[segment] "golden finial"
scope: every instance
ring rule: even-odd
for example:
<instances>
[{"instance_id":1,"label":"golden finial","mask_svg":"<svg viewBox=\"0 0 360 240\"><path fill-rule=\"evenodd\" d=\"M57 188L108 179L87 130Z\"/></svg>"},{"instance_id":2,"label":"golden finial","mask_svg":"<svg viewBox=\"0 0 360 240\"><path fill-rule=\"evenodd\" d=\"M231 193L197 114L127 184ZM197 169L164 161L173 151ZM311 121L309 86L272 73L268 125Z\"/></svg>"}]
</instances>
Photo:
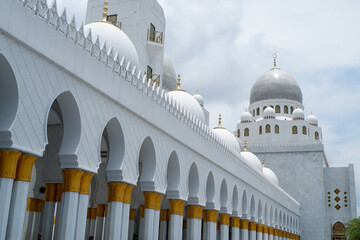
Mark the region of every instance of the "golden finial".
<instances>
[{"instance_id":1,"label":"golden finial","mask_svg":"<svg viewBox=\"0 0 360 240\"><path fill-rule=\"evenodd\" d=\"M276 63L277 65L276 58L277 60L277 55L275 52L273 55L274 63L273 61L274 65L274 69L276 69L277 68Z\"/></svg>"},{"instance_id":2,"label":"golden finial","mask_svg":"<svg viewBox=\"0 0 360 240\"><path fill-rule=\"evenodd\" d=\"M107 22L107 14L108 6L108 2L109 1L105 0L103 10L103 15L102 13L103 18L102 21Z\"/></svg>"},{"instance_id":3,"label":"golden finial","mask_svg":"<svg viewBox=\"0 0 360 240\"><path fill-rule=\"evenodd\" d=\"M265 161L263 156L262 161L262 167L265 167Z\"/></svg>"},{"instance_id":4,"label":"golden finial","mask_svg":"<svg viewBox=\"0 0 360 240\"><path fill-rule=\"evenodd\" d=\"M248 141L244 140L244 150L242 151L247 151L247 142Z\"/></svg>"},{"instance_id":5,"label":"golden finial","mask_svg":"<svg viewBox=\"0 0 360 240\"><path fill-rule=\"evenodd\" d=\"M221 114L219 114L218 125L218 127L222 127L221 124Z\"/></svg>"},{"instance_id":6,"label":"golden finial","mask_svg":"<svg viewBox=\"0 0 360 240\"><path fill-rule=\"evenodd\" d=\"M181 89L180 86L181 82L180 84L181 80L181 76L182 75L178 74L177 83L177 89Z\"/></svg>"}]
</instances>

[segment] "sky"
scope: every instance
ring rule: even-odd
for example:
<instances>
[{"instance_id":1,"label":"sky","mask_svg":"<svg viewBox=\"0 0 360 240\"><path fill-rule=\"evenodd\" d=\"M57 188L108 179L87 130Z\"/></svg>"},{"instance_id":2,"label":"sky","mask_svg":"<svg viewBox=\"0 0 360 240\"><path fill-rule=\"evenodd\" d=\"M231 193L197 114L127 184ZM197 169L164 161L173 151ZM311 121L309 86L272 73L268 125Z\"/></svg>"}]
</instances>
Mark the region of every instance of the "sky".
<instances>
[{"instance_id":1,"label":"sky","mask_svg":"<svg viewBox=\"0 0 360 240\"><path fill-rule=\"evenodd\" d=\"M358 213L360 216L360 25L360 1L356 0L337 1L333 0L228 0L224 1L210 0L184 0L178 1L158 0L164 9L166 20L165 45L165 53L171 60L176 70L182 77L182 88L193 94L197 89L204 98L205 106L210 112L210 126L216 126L218 113L222 114L223 126L233 132L242 112L248 107L251 87L257 78L273 66L272 53L278 53L277 66L294 77L302 90L306 117L311 112L317 116L323 131L323 141L330 166L346 166L350 163L355 164L355 171Z\"/></svg>"}]
</instances>

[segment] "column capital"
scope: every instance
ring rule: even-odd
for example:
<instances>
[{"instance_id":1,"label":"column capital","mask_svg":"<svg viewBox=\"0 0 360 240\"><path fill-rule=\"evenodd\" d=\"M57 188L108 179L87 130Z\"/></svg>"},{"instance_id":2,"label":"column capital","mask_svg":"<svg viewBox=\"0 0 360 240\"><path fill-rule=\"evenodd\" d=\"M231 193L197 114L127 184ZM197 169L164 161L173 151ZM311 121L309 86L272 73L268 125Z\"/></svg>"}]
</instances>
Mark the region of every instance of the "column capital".
<instances>
[{"instance_id":1,"label":"column capital","mask_svg":"<svg viewBox=\"0 0 360 240\"><path fill-rule=\"evenodd\" d=\"M249 225L249 231L256 231L256 229L257 223L255 222L250 222Z\"/></svg>"},{"instance_id":2,"label":"column capital","mask_svg":"<svg viewBox=\"0 0 360 240\"><path fill-rule=\"evenodd\" d=\"M20 159L21 155L21 153L16 151L10 150L0 150L0 178L10 178L14 179L16 176L16 171L19 159Z\"/></svg>"},{"instance_id":3,"label":"column capital","mask_svg":"<svg viewBox=\"0 0 360 240\"><path fill-rule=\"evenodd\" d=\"M33 165L37 157L32 155L22 154L20 158L19 159L16 172L16 176L15 180L21 181L25 181L29 182L31 181L31 177Z\"/></svg>"},{"instance_id":4,"label":"column capital","mask_svg":"<svg viewBox=\"0 0 360 240\"><path fill-rule=\"evenodd\" d=\"M26 211L28 211L35 212L37 203L36 199L37 200L38 199L32 198L28 198L27 201L27 206Z\"/></svg>"},{"instance_id":5,"label":"column capital","mask_svg":"<svg viewBox=\"0 0 360 240\"><path fill-rule=\"evenodd\" d=\"M129 220L135 220L136 212L138 210L134 209L130 209Z\"/></svg>"},{"instance_id":6,"label":"column capital","mask_svg":"<svg viewBox=\"0 0 360 240\"><path fill-rule=\"evenodd\" d=\"M84 173L84 171L79 169L64 169L62 170L63 180L63 191L66 192L75 192L79 193L81 184L81 180Z\"/></svg>"},{"instance_id":7,"label":"column capital","mask_svg":"<svg viewBox=\"0 0 360 240\"><path fill-rule=\"evenodd\" d=\"M163 209L161 210L160 211L160 221L168 221L168 217L169 211L167 209Z\"/></svg>"},{"instance_id":8,"label":"column capital","mask_svg":"<svg viewBox=\"0 0 360 240\"><path fill-rule=\"evenodd\" d=\"M97 213L97 208L91 208L90 213L90 219L96 219Z\"/></svg>"},{"instance_id":9,"label":"column capital","mask_svg":"<svg viewBox=\"0 0 360 240\"><path fill-rule=\"evenodd\" d=\"M139 209L140 207L140 218L144 218L145 214L145 206L144 205L140 205Z\"/></svg>"},{"instance_id":10,"label":"column capital","mask_svg":"<svg viewBox=\"0 0 360 240\"><path fill-rule=\"evenodd\" d=\"M61 183L57 184L56 185L56 198L55 196L56 202L61 202L62 196L62 194L63 184Z\"/></svg>"},{"instance_id":11,"label":"column capital","mask_svg":"<svg viewBox=\"0 0 360 240\"><path fill-rule=\"evenodd\" d=\"M36 205L35 212L41 213L43 204L44 202L44 200L38 199L36 199Z\"/></svg>"},{"instance_id":12,"label":"column capital","mask_svg":"<svg viewBox=\"0 0 360 240\"><path fill-rule=\"evenodd\" d=\"M185 201L181 200L174 199L170 199L169 201L170 205L170 214L173 215L179 215L183 216L184 212Z\"/></svg>"},{"instance_id":13,"label":"column capital","mask_svg":"<svg viewBox=\"0 0 360 240\"><path fill-rule=\"evenodd\" d=\"M269 234L269 227L265 225L264 226L263 233L265 234Z\"/></svg>"},{"instance_id":14,"label":"column capital","mask_svg":"<svg viewBox=\"0 0 360 240\"><path fill-rule=\"evenodd\" d=\"M240 229L249 229L249 220L245 219L241 219L240 222Z\"/></svg>"},{"instance_id":15,"label":"column capital","mask_svg":"<svg viewBox=\"0 0 360 240\"><path fill-rule=\"evenodd\" d=\"M163 195L159 193L155 192L144 192L145 202L145 208L150 209L160 210L161 200Z\"/></svg>"},{"instance_id":16,"label":"column capital","mask_svg":"<svg viewBox=\"0 0 360 240\"><path fill-rule=\"evenodd\" d=\"M275 228L274 231L274 236L279 236L279 230Z\"/></svg>"},{"instance_id":17,"label":"column capital","mask_svg":"<svg viewBox=\"0 0 360 240\"><path fill-rule=\"evenodd\" d=\"M82 174L80 189L80 192L78 193L83 194L89 195L89 191L90 185L92 178L95 175L92 173L88 172L84 172L83 176Z\"/></svg>"},{"instance_id":18,"label":"column capital","mask_svg":"<svg viewBox=\"0 0 360 240\"><path fill-rule=\"evenodd\" d=\"M240 217L231 217L231 227L238 228L240 228Z\"/></svg>"},{"instance_id":19,"label":"column capital","mask_svg":"<svg viewBox=\"0 0 360 240\"><path fill-rule=\"evenodd\" d=\"M127 184L123 182L110 182L108 186L109 186L109 190L108 188L109 193L109 197L108 202L116 201L117 202L123 202L124 200L125 188L126 190Z\"/></svg>"},{"instance_id":20,"label":"column capital","mask_svg":"<svg viewBox=\"0 0 360 240\"><path fill-rule=\"evenodd\" d=\"M203 206L195 205L188 205L187 208L187 218L196 219L202 219L202 216Z\"/></svg>"},{"instance_id":21,"label":"column capital","mask_svg":"<svg viewBox=\"0 0 360 240\"><path fill-rule=\"evenodd\" d=\"M217 218L218 212L217 210L204 210L204 221L207 222L215 222L215 223L217 222Z\"/></svg>"},{"instance_id":22,"label":"column capital","mask_svg":"<svg viewBox=\"0 0 360 240\"><path fill-rule=\"evenodd\" d=\"M57 184L48 183L46 184L45 185L46 190L45 193L45 201L48 202L56 202L56 194Z\"/></svg>"},{"instance_id":23,"label":"column capital","mask_svg":"<svg viewBox=\"0 0 360 240\"><path fill-rule=\"evenodd\" d=\"M96 217L104 217L105 215L105 204L98 204L96 210L97 210L96 215Z\"/></svg>"},{"instance_id":24,"label":"column capital","mask_svg":"<svg viewBox=\"0 0 360 240\"><path fill-rule=\"evenodd\" d=\"M269 227L269 233L270 235L274 235L275 233L274 228L273 227Z\"/></svg>"},{"instance_id":25,"label":"column capital","mask_svg":"<svg viewBox=\"0 0 360 240\"><path fill-rule=\"evenodd\" d=\"M129 204L131 203L132 189L133 191L134 185L128 184L127 185L125 189L124 198L124 203Z\"/></svg>"},{"instance_id":26,"label":"column capital","mask_svg":"<svg viewBox=\"0 0 360 240\"><path fill-rule=\"evenodd\" d=\"M228 214L220 213L219 215L220 221L220 225L229 225L230 221L230 215Z\"/></svg>"},{"instance_id":27,"label":"column capital","mask_svg":"<svg viewBox=\"0 0 360 240\"><path fill-rule=\"evenodd\" d=\"M264 225L260 224L257 224L256 229L257 232L263 233L264 231Z\"/></svg>"}]
</instances>

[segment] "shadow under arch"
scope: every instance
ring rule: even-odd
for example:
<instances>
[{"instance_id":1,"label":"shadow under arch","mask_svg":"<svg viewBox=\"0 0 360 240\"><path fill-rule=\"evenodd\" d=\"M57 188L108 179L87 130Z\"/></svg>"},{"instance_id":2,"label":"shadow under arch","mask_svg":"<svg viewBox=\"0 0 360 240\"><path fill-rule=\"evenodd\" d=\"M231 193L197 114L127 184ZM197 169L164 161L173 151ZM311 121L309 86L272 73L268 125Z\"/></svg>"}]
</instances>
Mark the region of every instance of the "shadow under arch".
<instances>
[{"instance_id":1,"label":"shadow under arch","mask_svg":"<svg viewBox=\"0 0 360 240\"><path fill-rule=\"evenodd\" d=\"M155 191L155 186L154 182L156 166L156 157L154 145L152 140L149 136L144 139L140 148L139 157L139 171L140 175L141 191Z\"/></svg>"},{"instance_id":2,"label":"shadow under arch","mask_svg":"<svg viewBox=\"0 0 360 240\"><path fill-rule=\"evenodd\" d=\"M243 218L247 218L247 197L246 190L244 190L242 196L242 216Z\"/></svg>"},{"instance_id":3,"label":"shadow under arch","mask_svg":"<svg viewBox=\"0 0 360 240\"><path fill-rule=\"evenodd\" d=\"M206 207L209 208L215 208L214 198L215 194L215 184L214 180L213 173L210 171L207 178L206 189Z\"/></svg>"},{"instance_id":4,"label":"shadow under arch","mask_svg":"<svg viewBox=\"0 0 360 240\"><path fill-rule=\"evenodd\" d=\"M180 173L180 169L178 157L175 151L173 151L170 155L167 167L167 189L166 194L168 199L178 199L179 197L179 193Z\"/></svg>"},{"instance_id":5,"label":"shadow under arch","mask_svg":"<svg viewBox=\"0 0 360 240\"><path fill-rule=\"evenodd\" d=\"M232 215L237 216L238 214L238 192L236 184L233 189L232 200Z\"/></svg>"},{"instance_id":6,"label":"shadow under arch","mask_svg":"<svg viewBox=\"0 0 360 240\"><path fill-rule=\"evenodd\" d=\"M252 221L256 220L255 219L255 209L256 211L255 206L255 200L254 195L251 196L250 205L250 216Z\"/></svg>"},{"instance_id":7,"label":"shadow under arch","mask_svg":"<svg viewBox=\"0 0 360 240\"><path fill-rule=\"evenodd\" d=\"M263 214L262 204L261 199L258 200L257 213L257 217L258 221L261 220L262 220Z\"/></svg>"},{"instance_id":8,"label":"shadow under arch","mask_svg":"<svg viewBox=\"0 0 360 240\"><path fill-rule=\"evenodd\" d=\"M188 198L188 204L192 204L194 205L199 203L198 195L199 193L199 176L198 169L196 163L192 163L192 164L190 168L188 182L189 195Z\"/></svg>"},{"instance_id":9,"label":"shadow under arch","mask_svg":"<svg viewBox=\"0 0 360 240\"><path fill-rule=\"evenodd\" d=\"M224 178L221 183L220 194L220 201L221 207L220 211L223 212L227 212L227 207L228 193L226 181Z\"/></svg>"}]
</instances>

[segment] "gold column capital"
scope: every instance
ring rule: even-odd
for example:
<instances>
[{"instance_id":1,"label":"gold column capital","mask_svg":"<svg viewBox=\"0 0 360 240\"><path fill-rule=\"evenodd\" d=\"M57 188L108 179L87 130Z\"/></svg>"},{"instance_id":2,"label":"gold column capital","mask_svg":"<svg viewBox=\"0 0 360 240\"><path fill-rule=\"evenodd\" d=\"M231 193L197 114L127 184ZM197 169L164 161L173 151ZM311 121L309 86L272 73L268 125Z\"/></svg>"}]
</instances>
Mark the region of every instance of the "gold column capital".
<instances>
[{"instance_id":1,"label":"gold column capital","mask_svg":"<svg viewBox=\"0 0 360 240\"><path fill-rule=\"evenodd\" d=\"M274 229L274 236L279 236L279 230L278 229Z\"/></svg>"},{"instance_id":2,"label":"gold column capital","mask_svg":"<svg viewBox=\"0 0 360 240\"><path fill-rule=\"evenodd\" d=\"M80 192L81 180L84 173L84 171L79 169L64 169L62 170L63 180L63 191L66 192L75 192L79 193Z\"/></svg>"},{"instance_id":3,"label":"gold column capital","mask_svg":"<svg viewBox=\"0 0 360 240\"><path fill-rule=\"evenodd\" d=\"M126 190L127 184L123 182L110 182L109 185L110 197L109 202L115 201L118 202L123 202L124 200L125 188Z\"/></svg>"},{"instance_id":4,"label":"gold column capital","mask_svg":"<svg viewBox=\"0 0 360 240\"><path fill-rule=\"evenodd\" d=\"M54 184L49 183L45 184L46 191L45 192L45 201L48 202L56 202L56 194L57 184Z\"/></svg>"},{"instance_id":5,"label":"gold column capital","mask_svg":"<svg viewBox=\"0 0 360 240\"><path fill-rule=\"evenodd\" d=\"M275 229L271 227L269 227L269 233L270 235L274 235L275 233Z\"/></svg>"},{"instance_id":6,"label":"gold column capital","mask_svg":"<svg viewBox=\"0 0 360 240\"><path fill-rule=\"evenodd\" d=\"M265 234L269 234L269 226L264 225L263 233Z\"/></svg>"},{"instance_id":7,"label":"gold column capital","mask_svg":"<svg viewBox=\"0 0 360 240\"><path fill-rule=\"evenodd\" d=\"M138 210L134 209L130 209L129 220L135 220L136 212Z\"/></svg>"},{"instance_id":8,"label":"gold column capital","mask_svg":"<svg viewBox=\"0 0 360 240\"><path fill-rule=\"evenodd\" d=\"M187 217L193 219L202 219L202 215L203 207L198 205L188 205L187 208Z\"/></svg>"},{"instance_id":9,"label":"gold column capital","mask_svg":"<svg viewBox=\"0 0 360 240\"><path fill-rule=\"evenodd\" d=\"M61 183L57 184L56 185L56 195L55 199L56 197L56 202L61 202L62 196L63 184Z\"/></svg>"},{"instance_id":10,"label":"gold column capital","mask_svg":"<svg viewBox=\"0 0 360 240\"><path fill-rule=\"evenodd\" d=\"M91 219L91 208L88 208L87 211L87 219Z\"/></svg>"},{"instance_id":11,"label":"gold column capital","mask_svg":"<svg viewBox=\"0 0 360 240\"><path fill-rule=\"evenodd\" d=\"M231 227L238 228L240 228L240 217L231 217Z\"/></svg>"},{"instance_id":12,"label":"gold column capital","mask_svg":"<svg viewBox=\"0 0 360 240\"><path fill-rule=\"evenodd\" d=\"M31 177L33 165L37 157L32 155L24 154L22 154L18 161L17 169L16 172L16 176L15 180L21 181L25 181L29 182L31 181Z\"/></svg>"},{"instance_id":13,"label":"gold column capital","mask_svg":"<svg viewBox=\"0 0 360 240\"><path fill-rule=\"evenodd\" d=\"M125 189L124 198L124 203L129 204L131 203L132 189L133 191L134 185L128 184L127 185Z\"/></svg>"},{"instance_id":14,"label":"gold column capital","mask_svg":"<svg viewBox=\"0 0 360 240\"><path fill-rule=\"evenodd\" d=\"M257 223L255 222L250 222L249 225L249 231L256 231L256 229Z\"/></svg>"},{"instance_id":15,"label":"gold column capital","mask_svg":"<svg viewBox=\"0 0 360 240\"><path fill-rule=\"evenodd\" d=\"M240 224L240 229L249 229L249 220L243 219L241 219Z\"/></svg>"},{"instance_id":16,"label":"gold column capital","mask_svg":"<svg viewBox=\"0 0 360 240\"><path fill-rule=\"evenodd\" d=\"M223 213L219 214L220 221L220 225L229 225L230 223L230 215L228 214L221 214Z\"/></svg>"},{"instance_id":17,"label":"gold column capital","mask_svg":"<svg viewBox=\"0 0 360 240\"><path fill-rule=\"evenodd\" d=\"M96 219L97 213L97 208L91 208L90 211L90 219Z\"/></svg>"},{"instance_id":18,"label":"gold column capital","mask_svg":"<svg viewBox=\"0 0 360 240\"><path fill-rule=\"evenodd\" d=\"M15 179L16 175L16 171L19 159L20 159L21 155L21 153L16 151L10 150L0 150L0 178L10 178Z\"/></svg>"},{"instance_id":19,"label":"gold column capital","mask_svg":"<svg viewBox=\"0 0 360 240\"><path fill-rule=\"evenodd\" d=\"M170 205L170 212L168 212L172 215L179 215L183 216L184 212L185 201L181 200L174 199L170 199L169 201Z\"/></svg>"},{"instance_id":20,"label":"gold column capital","mask_svg":"<svg viewBox=\"0 0 360 240\"><path fill-rule=\"evenodd\" d=\"M99 217L104 217L105 215L105 204L98 204L96 210L97 208L97 211L96 216Z\"/></svg>"},{"instance_id":21,"label":"gold column capital","mask_svg":"<svg viewBox=\"0 0 360 240\"><path fill-rule=\"evenodd\" d=\"M82 175L80 187L80 192L78 193L83 194L89 195L90 190L89 192L90 185L92 178L95 175L92 173L88 172L84 172L84 174Z\"/></svg>"},{"instance_id":22,"label":"gold column capital","mask_svg":"<svg viewBox=\"0 0 360 240\"><path fill-rule=\"evenodd\" d=\"M144 205L140 205L139 209L140 207L140 218L144 218L145 214L145 206Z\"/></svg>"},{"instance_id":23,"label":"gold column capital","mask_svg":"<svg viewBox=\"0 0 360 240\"><path fill-rule=\"evenodd\" d=\"M27 206L26 211L28 211L35 212L36 208L37 201L36 200L38 199L32 198L28 198L27 201Z\"/></svg>"},{"instance_id":24,"label":"gold column capital","mask_svg":"<svg viewBox=\"0 0 360 240\"><path fill-rule=\"evenodd\" d=\"M217 210L204 210L204 221L207 222L217 222L217 218L218 212Z\"/></svg>"},{"instance_id":25,"label":"gold column capital","mask_svg":"<svg viewBox=\"0 0 360 240\"><path fill-rule=\"evenodd\" d=\"M161 210L160 211L160 221L168 221L168 215L169 211L167 209L163 209Z\"/></svg>"},{"instance_id":26,"label":"gold column capital","mask_svg":"<svg viewBox=\"0 0 360 240\"><path fill-rule=\"evenodd\" d=\"M44 202L44 200L36 199L36 205L35 212L41 213L40 212L42 211L42 207Z\"/></svg>"},{"instance_id":27,"label":"gold column capital","mask_svg":"<svg viewBox=\"0 0 360 240\"><path fill-rule=\"evenodd\" d=\"M163 195L159 193L155 192L144 192L145 202L145 208L150 209L160 210L161 200Z\"/></svg>"},{"instance_id":28,"label":"gold column capital","mask_svg":"<svg viewBox=\"0 0 360 240\"><path fill-rule=\"evenodd\" d=\"M263 232L264 228L264 225L260 224L257 224L256 229L257 232L263 233L264 231Z\"/></svg>"}]
</instances>

